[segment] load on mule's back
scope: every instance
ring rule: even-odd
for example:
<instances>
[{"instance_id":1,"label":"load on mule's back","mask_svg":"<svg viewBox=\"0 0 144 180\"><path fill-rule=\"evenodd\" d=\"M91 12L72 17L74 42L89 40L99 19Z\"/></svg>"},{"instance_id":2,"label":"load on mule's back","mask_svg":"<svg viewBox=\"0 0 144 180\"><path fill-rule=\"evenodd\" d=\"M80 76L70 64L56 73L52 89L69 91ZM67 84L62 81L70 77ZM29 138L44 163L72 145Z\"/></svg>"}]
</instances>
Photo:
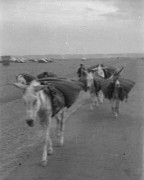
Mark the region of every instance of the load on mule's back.
<instances>
[{"instance_id":1,"label":"load on mule's back","mask_svg":"<svg viewBox=\"0 0 144 180\"><path fill-rule=\"evenodd\" d=\"M117 69L115 67L105 66L102 64L97 64L99 65L95 65L88 68L88 71L94 73L92 74L98 75L106 79L111 77L113 74L117 72Z\"/></svg>"},{"instance_id":2,"label":"load on mule's back","mask_svg":"<svg viewBox=\"0 0 144 180\"><path fill-rule=\"evenodd\" d=\"M44 144L42 158L42 165L46 166L47 162L47 153L52 155L53 151L53 148L51 139L50 134L50 132L52 117L55 117L57 121L57 136L60 145L63 145L64 141L64 114L65 108L69 108L76 100L79 94L79 93L83 88L83 87L82 83L75 81L61 79L57 78L57 79L50 78L50 81L46 80L48 81L47 85L42 85L40 81L34 80L28 85L20 83L14 83L14 86L24 90L23 99L25 103L26 109L26 121L29 126L34 126L36 121L39 120L39 121L42 126L44 130Z\"/></svg>"},{"instance_id":3,"label":"load on mule's back","mask_svg":"<svg viewBox=\"0 0 144 180\"><path fill-rule=\"evenodd\" d=\"M31 75L25 73L21 73L17 75L16 76L16 82L22 83L23 84L27 84L27 85L31 83L31 81L35 79L35 77Z\"/></svg>"},{"instance_id":4,"label":"load on mule's back","mask_svg":"<svg viewBox=\"0 0 144 180\"><path fill-rule=\"evenodd\" d=\"M32 80L36 79L40 79L50 77L57 77L57 75L51 72L45 72L47 71L44 72L39 74L35 77L29 74L25 73L21 73L17 75L16 76L16 82L17 82L28 85L30 84Z\"/></svg>"},{"instance_id":5,"label":"load on mule's back","mask_svg":"<svg viewBox=\"0 0 144 180\"><path fill-rule=\"evenodd\" d=\"M51 72L46 72L46 71L38 75L37 76L38 80L39 79L51 77L57 77L57 75Z\"/></svg>"}]
</instances>

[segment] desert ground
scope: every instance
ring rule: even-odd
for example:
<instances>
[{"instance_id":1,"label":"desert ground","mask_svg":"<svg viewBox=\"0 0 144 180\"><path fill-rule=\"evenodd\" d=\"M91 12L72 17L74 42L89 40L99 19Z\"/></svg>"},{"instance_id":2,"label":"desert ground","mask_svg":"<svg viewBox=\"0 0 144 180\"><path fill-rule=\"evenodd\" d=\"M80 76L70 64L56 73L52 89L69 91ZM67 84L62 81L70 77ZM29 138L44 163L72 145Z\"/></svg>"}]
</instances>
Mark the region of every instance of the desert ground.
<instances>
[{"instance_id":1,"label":"desert ground","mask_svg":"<svg viewBox=\"0 0 144 180\"><path fill-rule=\"evenodd\" d=\"M143 147L144 141L143 137L144 123L143 109L144 99L143 88L144 90L144 61L140 58L117 58L112 59L110 58L106 59L98 59L85 61L83 62L87 67L101 62L107 65L112 65L118 67L125 66L122 76L137 82L129 95L128 103L122 102L120 106L120 115L118 119L115 119L112 114L110 104L108 100L105 100L104 104L92 111L90 109L90 102L88 94L83 91L75 103L67 112L66 116L67 118L65 130L65 143L63 147L56 147L55 130L55 120L53 120L52 134L52 138L54 142L54 154L49 157L47 167L41 167L40 163L42 150L42 129L38 124L33 128L28 127L24 120L25 116L25 111L23 103L21 99L22 92L11 85L11 83L15 81L15 75L23 72L35 75L47 70L55 73L61 77L65 77L76 78L76 72L78 67L81 62L80 60L57 60L52 63L44 64L27 63L23 64L12 64L7 68L0 65L1 78L0 81L0 107L1 111L0 122L0 140L1 144L0 149L0 180L57 180L139 180L143 180L144 167L143 156L144 152Z\"/></svg>"}]
</instances>

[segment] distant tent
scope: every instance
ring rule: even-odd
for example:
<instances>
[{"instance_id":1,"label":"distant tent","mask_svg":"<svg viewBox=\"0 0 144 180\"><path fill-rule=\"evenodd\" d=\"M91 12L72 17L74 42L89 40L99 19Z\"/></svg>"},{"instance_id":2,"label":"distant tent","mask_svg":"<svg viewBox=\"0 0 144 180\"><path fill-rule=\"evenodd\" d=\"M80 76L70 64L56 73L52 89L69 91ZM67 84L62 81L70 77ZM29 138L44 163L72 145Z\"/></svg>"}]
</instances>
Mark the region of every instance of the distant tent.
<instances>
[{"instance_id":1,"label":"distant tent","mask_svg":"<svg viewBox=\"0 0 144 180\"><path fill-rule=\"evenodd\" d=\"M84 57L80 60L85 61L86 59L86 57Z\"/></svg>"},{"instance_id":2,"label":"distant tent","mask_svg":"<svg viewBox=\"0 0 144 180\"><path fill-rule=\"evenodd\" d=\"M47 62L53 62L53 60L49 58L46 58Z\"/></svg>"}]
</instances>

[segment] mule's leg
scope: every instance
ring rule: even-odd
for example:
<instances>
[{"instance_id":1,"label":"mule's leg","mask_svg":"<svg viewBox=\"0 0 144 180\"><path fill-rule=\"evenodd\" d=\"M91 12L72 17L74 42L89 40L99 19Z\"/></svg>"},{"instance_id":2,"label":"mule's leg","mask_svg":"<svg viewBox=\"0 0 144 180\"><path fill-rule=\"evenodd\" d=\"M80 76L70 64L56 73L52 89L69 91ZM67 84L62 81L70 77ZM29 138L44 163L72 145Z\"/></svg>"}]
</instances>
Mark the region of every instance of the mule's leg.
<instances>
[{"instance_id":1,"label":"mule's leg","mask_svg":"<svg viewBox=\"0 0 144 180\"><path fill-rule=\"evenodd\" d=\"M94 106L94 100L91 92L90 94L90 101L91 101L90 105L90 109L93 110Z\"/></svg>"},{"instance_id":2,"label":"mule's leg","mask_svg":"<svg viewBox=\"0 0 144 180\"><path fill-rule=\"evenodd\" d=\"M59 116L56 116L57 124L57 136L59 139L59 144L62 145L63 145L64 141L64 111L63 111L59 113Z\"/></svg>"},{"instance_id":3,"label":"mule's leg","mask_svg":"<svg viewBox=\"0 0 144 180\"><path fill-rule=\"evenodd\" d=\"M113 114L114 114L115 108L115 100L112 99L111 102L111 109Z\"/></svg>"},{"instance_id":4,"label":"mule's leg","mask_svg":"<svg viewBox=\"0 0 144 180\"><path fill-rule=\"evenodd\" d=\"M113 99L112 102L112 111L116 119L118 116L118 112L119 104L119 100L115 99Z\"/></svg>"},{"instance_id":5,"label":"mule's leg","mask_svg":"<svg viewBox=\"0 0 144 180\"><path fill-rule=\"evenodd\" d=\"M119 110L119 106L120 102L118 98L116 101L116 103L115 110L118 118Z\"/></svg>"},{"instance_id":6,"label":"mule's leg","mask_svg":"<svg viewBox=\"0 0 144 180\"><path fill-rule=\"evenodd\" d=\"M52 142L50 137L50 133L51 119L51 115L50 117L49 115L48 120L44 126L45 133L44 146L42 158L42 165L45 166L47 165L47 154L52 154L53 153ZM49 148L48 146L49 144Z\"/></svg>"},{"instance_id":7,"label":"mule's leg","mask_svg":"<svg viewBox=\"0 0 144 180\"><path fill-rule=\"evenodd\" d=\"M64 113L65 115L64 109L61 113L60 127L60 133L61 131L60 140L60 145L63 145L64 143Z\"/></svg>"},{"instance_id":8,"label":"mule's leg","mask_svg":"<svg viewBox=\"0 0 144 180\"><path fill-rule=\"evenodd\" d=\"M97 97L96 93L93 98L94 103L94 107L98 107L99 105L98 95Z\"/></svg>"},{"instance_id":9,"label":"mule's leg","mask_svg":"<svg viewBox=\"0 0 144 180\"><path fill-rule=\"evenodd\" d=\"M94 107L98 107L99 105L98 100L98 96L97 98L96 94L92 94L91 92L90 97L91 103L90 108L92 111Z\"/></svg>"},{"instance_id":10,"label":"mule's leg","mask_svg":"<svg viewBox=\"0 0 144 180\"><path fill-rule=\"evenodd\" d=\"M100 104L101 102L101 105L104 101L104 95L101 89L98 93L98 100Z\"/></svg>"},{"instance_id":11,"label":"mule's leg","mask_svg":"<svg viewBox=\"0 0 144 180\"><path fill-rule=\"evenodd\" d=\"M57 123L56 130L56 135L58 139L60 136L60 118L57 114L55 117Z\"/></svg>"}]
</instances>

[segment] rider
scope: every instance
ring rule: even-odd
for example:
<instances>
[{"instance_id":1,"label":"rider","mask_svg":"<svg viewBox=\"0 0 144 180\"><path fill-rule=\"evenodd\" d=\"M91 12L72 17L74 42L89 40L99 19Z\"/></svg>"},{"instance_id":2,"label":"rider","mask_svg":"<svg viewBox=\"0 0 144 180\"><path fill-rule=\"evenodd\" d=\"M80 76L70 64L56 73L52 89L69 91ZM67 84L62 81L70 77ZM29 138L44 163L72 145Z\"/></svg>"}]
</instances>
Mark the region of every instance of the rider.
<instances>
[{"instance_id":1,"label":"rider","mask_svg":"<svg viewBox=\"0 0 144 180\"><path fill-rule=\"evenodd\" d=\"M85 74L83 74L86 69L84 65L82 64L80 64L80 67L78 69L77 74L79 78L83 75Z\"/></svg>"}]
</instances>

